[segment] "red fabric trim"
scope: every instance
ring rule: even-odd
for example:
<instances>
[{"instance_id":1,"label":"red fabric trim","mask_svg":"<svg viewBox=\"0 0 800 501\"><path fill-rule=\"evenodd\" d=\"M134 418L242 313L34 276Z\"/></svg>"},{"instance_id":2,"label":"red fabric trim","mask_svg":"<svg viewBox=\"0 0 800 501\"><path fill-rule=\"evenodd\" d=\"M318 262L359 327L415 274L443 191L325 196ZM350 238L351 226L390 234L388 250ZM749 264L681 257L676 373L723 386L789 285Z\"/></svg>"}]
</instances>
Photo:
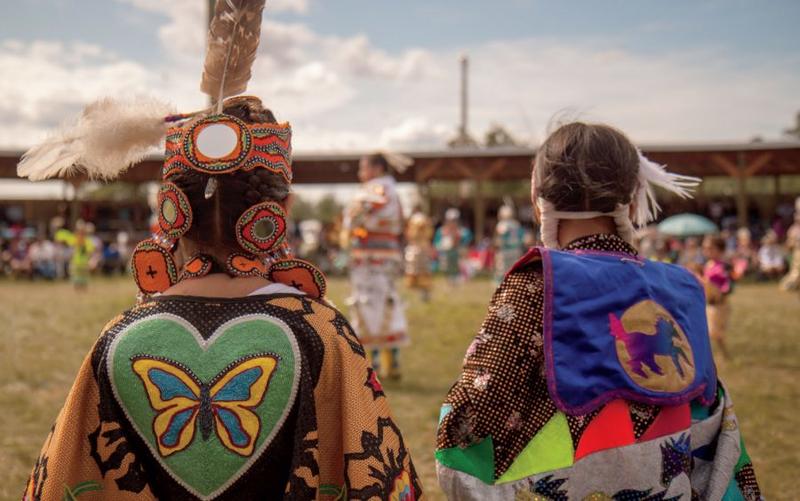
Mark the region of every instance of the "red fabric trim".
<instances>
[{"instance_id":1,"label":"red fabric trim","mask_svg":"<svg viewBox=\"0 0 800 501\"><path fill-rule=\"evenodd\" d=\"M581 436L575 455L575 461L599 451L635 444L635 438L633 426L628 404L622 399L617 399L607 404L592 421Z\"/></svg>"},{"instance_id":2,"label":"red fabric trim","mask_svg":"<svg viewBox=\"0 0 800 501\"><path fill-rule=\"evenodd\" d=\"M639 438L638 442L643 442L687 430L691 425L691 417L690 404L687 403L683 405L663 407L654 421L643 435Z\"/></svg>"}]
</instances>

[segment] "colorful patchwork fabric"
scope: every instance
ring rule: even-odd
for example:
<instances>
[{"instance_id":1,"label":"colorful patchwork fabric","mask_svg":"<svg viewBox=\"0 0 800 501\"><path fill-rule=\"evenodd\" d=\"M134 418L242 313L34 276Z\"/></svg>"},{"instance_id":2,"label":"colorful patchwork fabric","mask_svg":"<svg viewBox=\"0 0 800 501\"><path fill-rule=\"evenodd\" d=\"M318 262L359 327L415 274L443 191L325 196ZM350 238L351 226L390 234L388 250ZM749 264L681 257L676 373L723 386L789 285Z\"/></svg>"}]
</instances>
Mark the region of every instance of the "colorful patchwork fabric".
<instances>
[{"instance_id":1,"label":"colorful patchwork fabric","mask_svg":"<svg viewBox=\"0 0 800 501\"><path fill-rule=\"evenodd\" d=\"M545 280L540 256L528 256L509 273L492 298L486 320L466 353L462 375L449 392L441 411L436 453L438 480L449 499L480 500L504 499L591 500L624 499L721 499L731 484L748 499L759 499L758 485L749 458L741 458L740 436L728 395L719 384L710 404L699 398L674 405L656 405L617 398L582 413L560 411L548 390L544 340ZM633 260L636 251L616 236L598 235L575 241L567 250L587 249L627 254Z\"/></svg>"},{"instance_id":2,"label":"colorful patchwork fabric","mask_svg":"<svg viewBox=\"0 0 800 501\"><path fill-rule=\"evenodd\" d=\"M66 492L91 499L92 495L108 499L418 499L423 491L399 429L393 420L379 382L364 356L364 351L346 320L327 304L305 296L280 294L228 300L161 296L124 313L108 325L85 363L33 470L25 499L62 499Z\"/></svg>"}]
</instances>

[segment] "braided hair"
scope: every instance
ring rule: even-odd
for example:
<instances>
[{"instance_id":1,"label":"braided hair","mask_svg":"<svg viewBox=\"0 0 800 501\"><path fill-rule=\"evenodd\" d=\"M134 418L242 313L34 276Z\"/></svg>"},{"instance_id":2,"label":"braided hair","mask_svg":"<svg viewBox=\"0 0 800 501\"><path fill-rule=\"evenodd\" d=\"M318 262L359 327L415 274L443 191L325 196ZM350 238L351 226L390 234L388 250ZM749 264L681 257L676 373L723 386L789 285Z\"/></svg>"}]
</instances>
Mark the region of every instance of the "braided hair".
<instances>
[{"instance_id":1,"label":"braided hair","mask_svg":"<svg viewBox=\"0 0 800 501\"><path fill-rule=\"evenodd\" d=\"M264 169L257 168L250 171L236 171L230 174L212 176L192 170L183 171L171 177L170 181L177 185L187 196L193 212L193 225L182 238L189 246L193 252L200 252L213 256L223 263L229 253L242 250L235 237L235 226L240 216L250 207L261 202L270 201L277 202L285 207L290 191L290 183L282 176ZM274 114L268 109L264 107L259 99L251 96L243 96L227 100L222 113L233 116L247 123L277 123ZM213 196L206 199L205 192L210 176L217 180L217 186Z\"/></svg>"}]
</instances>

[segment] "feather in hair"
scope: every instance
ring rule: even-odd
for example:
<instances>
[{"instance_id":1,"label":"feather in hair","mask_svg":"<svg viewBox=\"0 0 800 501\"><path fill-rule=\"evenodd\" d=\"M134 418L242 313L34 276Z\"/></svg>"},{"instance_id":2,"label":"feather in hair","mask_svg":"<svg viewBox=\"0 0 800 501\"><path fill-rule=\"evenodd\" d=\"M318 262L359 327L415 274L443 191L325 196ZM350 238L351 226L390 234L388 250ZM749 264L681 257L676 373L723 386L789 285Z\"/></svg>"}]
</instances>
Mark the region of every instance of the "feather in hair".
<instances>
[{"instance_id":1,"label":"feather in hair","mask_svg":"<svg viewBox=\"0 0 800 501\"><path fill-rule=\"evenodd\" d=\"M208 39L208 45L201 85L201 90L208 95L217 106L217 114L222 111L222 102L227 97L244 92L251 77L251 69L255 60L259 44L263 10L266 0L220 0L216 2L215 12L210 24Z\"/></svg>"},{"instance_id":2,"label":"feather in hair","mask_svg":"<svg viewBox=\"0 0 800 501\"><path fill-rule=\"evenodd\" d=\"M149 97L139 97L129 100L102 99L87 106L76 120L25 153L17 167L17 175L36 181L54 177L65 177L79 170L83 170L93 179L113 179L133 164L139 161L154 147L158 146L168 128L163 118L174 111L170 105Z\"/></svg>"},{"instance_id":3,"label":"feather in hair","mask_svg":"<svg viewBox=\"0 0 800 501\"><path fill-rule=\"evenodd\" d=\"M414 162L413 158L403 154L385 150L383 150L378 152L384 157L391 168L401 174L405 172Z\"/></svg>"},{"instance_id":4,"label":"feather in hair","mask_svg":"<svg viewBox=\"0 0 800 501\"><path fill-rule=\"evenodd\" d=\"M639 185L634 195L636 208L633 220L637 225L642 226L655 220L661 208L656 199L656 195L653 186L658 186L682 198L691 198L693 190L702 182L699 178L671 173L666 170L666 166L657 164L646 158L639 150Z\"/></svg>"}]
</instances>

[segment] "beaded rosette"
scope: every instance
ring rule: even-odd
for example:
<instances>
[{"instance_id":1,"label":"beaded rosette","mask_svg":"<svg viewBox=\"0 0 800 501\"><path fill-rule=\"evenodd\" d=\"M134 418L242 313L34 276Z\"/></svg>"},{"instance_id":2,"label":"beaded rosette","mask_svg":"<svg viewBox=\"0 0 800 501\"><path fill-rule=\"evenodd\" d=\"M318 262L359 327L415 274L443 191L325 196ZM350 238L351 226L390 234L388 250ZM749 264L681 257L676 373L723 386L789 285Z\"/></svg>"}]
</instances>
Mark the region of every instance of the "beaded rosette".
<instances>
[{"instance_id":1,"label":"beaded rosette","mask_svg":"<svg viewBox=\"0 0 800 501\"><path fill-rule=\"evenodd\" d=\"M193 171L209 176L205 196L209 198L214 195L218 177L240 171L246 172L264 169L291 182L291 126L287 123L248 123L227 114L214 114L168 129L166 137L166 151L162 175L164 183L158 194L158 225L154 235L137 246L132 262L133 274L141 293L147 295L161 293L181 280L205 276L217 267L234 277L260 277L292 286L312 297L323 297L326 289L324 274L310 263L294 258L286 238L287 216L285 207L275 201L263 201L252 206L242 213L235 226L235 237L242 251L231 253L225 262L217 264L212 256L196 254L179 270L173 256L179 239L191 228L194 218L188 197L173 181L182 173ZM183 114L166 119L172 121L186 119Z\"/></svg>"}]
</instances>

